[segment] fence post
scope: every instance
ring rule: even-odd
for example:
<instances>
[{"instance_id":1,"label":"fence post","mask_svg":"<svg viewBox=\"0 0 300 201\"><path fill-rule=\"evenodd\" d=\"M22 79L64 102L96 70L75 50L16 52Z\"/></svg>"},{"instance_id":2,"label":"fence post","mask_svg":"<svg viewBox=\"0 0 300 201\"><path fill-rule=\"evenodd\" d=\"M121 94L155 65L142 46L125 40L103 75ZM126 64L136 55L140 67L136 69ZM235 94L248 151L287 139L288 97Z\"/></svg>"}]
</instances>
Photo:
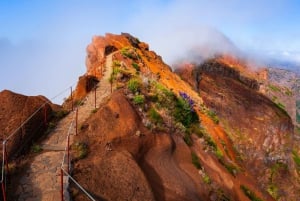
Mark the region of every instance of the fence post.
<instances>
[{"instance_id":1,"label":"fence post","mask_svg":"<svg viewBox=\"0 0 300 201\"><path fill-rule=\"evenodd\" d=\"M64 201L64 198L63 189L64 191L63 186L63 173L64 175L62 168L61 169L61 201Z\"/></svg>"},{"instance_id":2,"label":"fence post","mask_svg":"<svg viewBox=\"0 0 300 201\"><path fill-rule=\"evenodd\" d=\"M71 111L73 111L74 107L73 99L73 95L72 86L70 87L71 93Z\"/></svg>"},{"instance_id":3,"label":"fence post","mask_svg":"<svg viewBox=\"0 0 300 201\"><path fill-rule=\"evenodd\" d=\"M96 87L95 85L94 92L94 98L95 110L96 108Z\"/></svg>"},{"instance_id":4,"label":"fence post","mask_svg":"<svg viewBox=\"0 0 300 201\"><path fill-rule=\"evenodd\" d=\"M4 180L2 180L2 185L0 186L2 186L3 200L4 201L6 201L6 193L4 184Z\"/></svg>"},{"instance_id":5,"label":"fence post","mask_svg":"<svg viewBox=\"0 0 300 201\"><path fill-rule=\"evenodd\" d=\"M76 108L76 114L75 127L75 135L79 134L78 133L78 108Z\"/></svg>"},{"instance_id":6,"label":"fence post","mask_svg":"<svg viewBox=\"0 0 300 201\"><path fill-rule=\"evenodd\" d=\"M69 146L70 142L70 138L69 140L70 136L68 133L67 140L67 171L69 175L70 171L69 173L70 168L69 170L70 159L69 148L70 144Z\"/></svg>"},{"instance_id":7,"label":"fence post","mask_svg":"<svg viewBox=\"0 0 300 201\"><path fill-rule=\"evenodd\" d=\"M6 142L5 140L3 145L4 147L4 161L6 165L6 170L7 174L9 174L8 159L6 147Z\"/></svg>"}]
</instances>

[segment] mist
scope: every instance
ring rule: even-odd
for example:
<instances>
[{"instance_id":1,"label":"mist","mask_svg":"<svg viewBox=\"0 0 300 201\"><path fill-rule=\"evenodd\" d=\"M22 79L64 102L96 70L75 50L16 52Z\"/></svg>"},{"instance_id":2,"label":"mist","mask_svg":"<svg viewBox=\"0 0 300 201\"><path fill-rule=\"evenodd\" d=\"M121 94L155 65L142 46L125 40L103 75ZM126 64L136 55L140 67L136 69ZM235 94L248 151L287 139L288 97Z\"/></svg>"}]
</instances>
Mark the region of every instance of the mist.
<instances>
[{"instance_id":1,"label":"mist","mask_svg":"<svg viewBox=\"0 0 300 201\"><path fill-rule=\"evenodd\" d=\"M300 31L294 28L300 19L289 15L298 15L298 7L280 0L270 1L262 1L258 0L243 2L236 0L230 0L225 3L221 0L212 1L196 0L186 1L182 0L164 1L157 0L149 1L141 1L135 0L128 2L115 0L111 1L98 1L94 0L80 1L64 1L54 0L48 2L33 0L16 4L5 2L0 2L0 23L2 27L0 31L0 90L7 89L27 95L35 95L42 94L50 98L67 88L76 83L79 76L85 73L86 69L85 64L86 48L94 35L103 35L107 32L114 33L128 32L149 44L151 49L158 53L167 64L171 65L181 60L186 59L197 62L217 54L227 53L236 55L245 54L257 58L278 58L287 59L294 62L300 62L300 44L299 39ZM281 23L282 19L288 19L288 23Z\"/></svg>"},{"instance_id":2,"label":"mist","mask_svg":"<svg viewBox=\"0 0 300 201\"><path fill-rule=\"evenodd\" d=\"M136 13L129 27L132 32L142 39L150 44L150 48L162 56L165 62L171 66L179 61L188 59L193 62L201 62L206 59L221 54L230 54L246 60L258 66L268 65L274 57L281 60L287 59L291 61L296 61L300 54L294 54L299 48L300 43L299 39L295 34L300 32L300 30L291 29L287 27L291 21L296 20L289 18L287 22L280 23L289 9L292 14L298 12L288 8L284 1L262 1L256 0L252 1L240 2L236 0L222 1L190 1L176 0L174 1L169 1L163 11L160 7L153 4L148 4L141 8L140 12ZM284 57L284 52L289 54L290 58ZM278 53L272 55L269 53L273 51Z\"/></svg>"}]
</instances>

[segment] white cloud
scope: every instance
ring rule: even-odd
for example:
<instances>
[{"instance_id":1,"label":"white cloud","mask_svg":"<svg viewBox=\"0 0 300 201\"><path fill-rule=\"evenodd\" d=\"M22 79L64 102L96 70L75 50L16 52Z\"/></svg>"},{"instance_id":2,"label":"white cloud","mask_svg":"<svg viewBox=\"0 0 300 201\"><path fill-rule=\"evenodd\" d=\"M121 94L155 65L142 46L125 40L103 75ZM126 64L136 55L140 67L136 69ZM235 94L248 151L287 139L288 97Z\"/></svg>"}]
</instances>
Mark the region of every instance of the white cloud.
<instances>
[{"instance_id":1,"label":"white cloud","mask_svg":"<svg viewBox=\"0 0 300 201\"><path fill-rule=\"evenodd\" d=\"M255 0L251 1L229 0L217 0L207 1L203 0L137 1L96 1L92 0L82 1L60 1L56 0L44 4L37 0L42 6L27 6L28 13L25 11L18 16L11 12L6 21L0 21L7 23L3 25L0 34L5 33L4 39L0 39L0 90L6 88L28 94L44 94L50 97L63 88L76 81L78 76L85 72L85 49L93 35L102 35L106 32L120 33L121 31L131 33L147 43L169 63L181 58L183 53L189 53L191 48L209 46L205 53L216 52L220 50L232 49L230 40L241 49L246 50L251 49L255 52L267 52L271 50L279 51L298 52L300 45L297 41L298 33L285 38L284 30L275 26L268 26L278 22L286 10L285 1L280 0L268 1ZM293 54L290 58L299 61L299 54ZM219 30L231 39L229 40L217 31ZM9 21L10 17L15 19ZM23 8L17 11L23 11Z\"/></svg>"},{"instance_id":2,"label":"white cloud","mask_svg":"<svg viewBox=\"0 0 300 201\"><path fill-rule=\"evenodd\" d=\"M220 33L216 34L219 30L229 37L237 46L247 50L252 45L260 46L260 43L247 42L253 40L253 37L258 37L254 30L250 30L252 26L270 20L279 12L282 5L281 1L272 1L272 7L270 7L270 2L257 0L251 1L239 1L235 0L223 1L199 1L193 0L189 1L179 0L169 2L163 9L153 4L143 7L136 14L129 25L129 30L133 30L134 34L149 43L151 48L161 54L167 63L171 63L196 46L210 46L209 50L221 50L228 49L228 39Z\"/></svg>"}]
</instances>

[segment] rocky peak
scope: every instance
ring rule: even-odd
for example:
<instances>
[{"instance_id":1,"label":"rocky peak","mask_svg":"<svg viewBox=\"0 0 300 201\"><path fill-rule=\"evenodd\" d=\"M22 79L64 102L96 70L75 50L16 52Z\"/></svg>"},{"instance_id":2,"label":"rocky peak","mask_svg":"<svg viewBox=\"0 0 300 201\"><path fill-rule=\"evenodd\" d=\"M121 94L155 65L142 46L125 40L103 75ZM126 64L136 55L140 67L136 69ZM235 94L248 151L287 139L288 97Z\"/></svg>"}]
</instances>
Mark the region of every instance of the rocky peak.
<instances>
[{"instance_id":1,"label":"rocky peak","mask_svg":"<svg viewBox=\"0 0 300 201\"><path fill-rule=\"evenodd\" d=\"M94 36L92 40L91 44L88 45L86 50L87 52L86 63L87 71L87 75L95 76L95 77L99 78L103 75L102 74L101 72L105 63L105 57L111 53L121 49L125 47L132 47L137 48L143 50L149 50L149 48L148 44L139 41L138 39L127 33L122 33L121 35L117 35L109 33L108 33L104 35L106 36Z\"/></svg>"},{"instance_id":2,"label":"rocky peak","mask_svg":"<svg viewBox=\"0 0 300 201\"><path fill-rule=\"evenodd\" d=\"M178 66L175 71L183 76L186 73L192 75L195 81L199 81L203 73L212 75L213 76L220 76L234 79L242 83L248 87L255 90L259 90L261 81L265 76L265 71L263 70L254 72L251 68L250 70L243 61L239 60L227 55L210 59L199 65L195 64L189 64L188 62ZM194 85L194 88L197 88L197 85ZM190 79L188 82L192 82Z\"/></svg>"}]
</instances>

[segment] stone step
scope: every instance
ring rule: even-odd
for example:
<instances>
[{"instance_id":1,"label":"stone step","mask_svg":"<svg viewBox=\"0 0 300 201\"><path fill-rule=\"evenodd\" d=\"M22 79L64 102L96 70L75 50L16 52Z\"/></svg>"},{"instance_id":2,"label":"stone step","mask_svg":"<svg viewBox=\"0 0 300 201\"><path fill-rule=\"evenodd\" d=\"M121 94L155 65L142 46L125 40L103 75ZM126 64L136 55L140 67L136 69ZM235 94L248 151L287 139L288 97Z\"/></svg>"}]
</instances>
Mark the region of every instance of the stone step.
<instances>
[{"instance_id":1,"label":"stone step","mask_svg":"<svg viewBox=\"0 0 300 201\"><path fill-rule=\"evenodd\" d=\"M73 125L70 131L70 125L76 115L74 111L59 122L55 129L48 135L41 145L41 148L46 152L42 152L34 157L32 162L27 170L25 175L20 179L16 194L16 200L32 201L36 200L51 201L55 201L60 200L60 190L61 186L60 182L61 166L66 145L67 133L75 134L75 124L73 121ZM96 90L97 101L96 104L99 105L103 99L110 94L110 86L108 79L112 71L111 64L112 66L112 57L111 55L107 57L106 70L102 80ZM78 125L80 125L91 115L94 108L94 91L88 94L85 104L79 107ZM65 174L63 177L64 189L63 189L65 201L69 201L70 199L68 192L68 186L69 178ZM72 137L70 139L70 145L73 141ZM67 168L64 162L64 169Z\"/></svg>"},{"instance_id":2,"label":"stone step","mask_svg":"<svg viewBox=\"0 0 300 201\"><path fill-rule=\"evenodd\" d=\"M41 147L43 150L48 151L64 151L65 150L65 146L55 145L46 144L42 144Z\"/></svg>"}]
</instances>

